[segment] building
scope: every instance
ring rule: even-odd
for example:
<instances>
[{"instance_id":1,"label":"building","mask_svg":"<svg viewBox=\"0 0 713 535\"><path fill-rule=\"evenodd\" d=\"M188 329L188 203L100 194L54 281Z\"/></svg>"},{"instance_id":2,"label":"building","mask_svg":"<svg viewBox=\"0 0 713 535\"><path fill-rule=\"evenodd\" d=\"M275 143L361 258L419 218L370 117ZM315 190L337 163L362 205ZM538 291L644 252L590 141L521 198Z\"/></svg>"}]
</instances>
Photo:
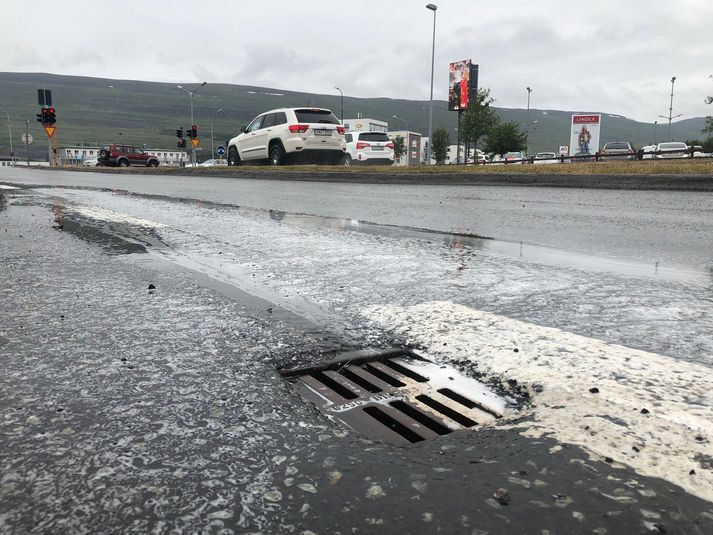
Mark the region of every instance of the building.
<instances>
[{"instance_id":1,"label":"building","mask_svg":"<svg viewBox=\"0 0 713 535\"><path fill-rule=\"evenodd\" d=\"M420 133L408 131L392 131L387 133L392 140L399 136L404 138L406 149L406 154L395 161L395 165L421 165L423 160L422 153L422 137Z\"/></svg>"},{"instance_id":2,"label":"building","mask_svg":"<svg viewBox=\"0 0 713 535\"><path fill-rule=\"evenodd\" d=\"M42 161L30 160L28 165L27 160L16 157L12 158L8 157L0 157L0 167L15 167L36 166L48 166L50 162L46 161Z\"/></svg>"},{"instance_id":3,"label":"building","mask_svg":"<svg viewBox=\"0 0 713 535\"><path fill-rule=\"evenodd\" d=\"M346 131L351 132L357 131L362 132L381 132L388 133L388 122L367 118L357 118L355 119L344 119L343 122Z\"/></svg>"}]
</instances>

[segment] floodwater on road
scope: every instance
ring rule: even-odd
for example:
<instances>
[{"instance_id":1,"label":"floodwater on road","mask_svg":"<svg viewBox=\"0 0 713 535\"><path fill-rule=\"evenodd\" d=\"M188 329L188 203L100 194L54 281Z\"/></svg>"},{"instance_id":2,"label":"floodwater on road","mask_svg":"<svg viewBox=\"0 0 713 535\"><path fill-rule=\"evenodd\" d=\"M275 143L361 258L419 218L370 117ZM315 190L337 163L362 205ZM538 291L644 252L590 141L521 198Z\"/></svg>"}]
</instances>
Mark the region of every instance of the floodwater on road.
<instances>
[{"instance_id":1,"label":"floodwater on road","mask_svg":"<svg viewBox=\"0 0 713 535\"><path fill-rule=\"evenodd\" d=\"M112 189L142 194L197 200L297 214L305 214L352 219L360 221L492 238L508 243L545 246L573 253L598 256L616 262L622 259L635 261L657 269L680 268L701 271L713 269L713 193L555 188L415 185L411 186L240 179L212 177L161 176L71 172L49 172L4 168L0 179L22 184Z\"/></svg>"}]
</instances>

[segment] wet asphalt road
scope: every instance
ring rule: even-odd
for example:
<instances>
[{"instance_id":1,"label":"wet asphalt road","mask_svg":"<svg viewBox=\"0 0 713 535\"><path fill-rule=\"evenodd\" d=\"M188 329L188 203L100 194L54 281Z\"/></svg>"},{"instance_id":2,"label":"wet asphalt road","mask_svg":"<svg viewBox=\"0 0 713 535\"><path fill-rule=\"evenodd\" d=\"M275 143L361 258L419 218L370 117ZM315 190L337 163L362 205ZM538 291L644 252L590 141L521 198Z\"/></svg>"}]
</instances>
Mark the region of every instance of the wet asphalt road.
<instances>
[{"instance_id":1,"label":"wet asphalt road","mask_svg":"<svg viewBox=\"0 0 713 535\"><path fill-rule=\"evenodd\" d=\"M455 217L437 217L439 193L410 198L413 192L377 194L320 185L326 199L347 199L315 209L312 187L247 184L233 192L224 184L182 182L173 188L142 176L121 188L145 195L97 191L102 179L58 173L51 188L5 192L0 203L1 252L4 272L0 342L4 370L0 406L3 416L0 527L10 533L101 532L310 533L576 533L705 533L713 530L713 507L666 481L639 476L629 469L548 438L524 438L515 430L497 427L478 433L462 432L409 448L395 448L354 435L296 397L274 368L320 360L334 350L397 345L405 340L358 314L358 308L371 303L418 303L438 297L711 366L709 258L689 242L702 237L709 225L710 197L682 198L658 220L662 232L674 219L680 223L663 241L684 237L682 245L664 250L675 267L646 266L650 260L635 231L631 247L577 238L570 254L566 243L554 243L556 226L540 233L539 243L561 249L531 248L535 258L520 258L521 237L512 245L444 234L421 234L400 228L475 225ZM594 206L615 201L599 199L565 217L596 220ZM516 203L513 199L496 201L488 191L485 211ZM677 311L654 318L641 311L658 310L663 302ZM405 198L401 210L384 211L388 198ZM407 208L420 204L428 215L419 222ZM349 219L314 219L293 213L317 213ZM351 219L379 221L399 228L356 224ZM50 184L42 172L21 181ZM555 201L538 200L541 219L547 202L566 204L555 192ZM512 229L538 228L532 217ZM646 225L631 214L633 229ZM468 234L489 234L468 226ZM712 469L703 459L698 470Z\"/></svg>"}]
</instances>

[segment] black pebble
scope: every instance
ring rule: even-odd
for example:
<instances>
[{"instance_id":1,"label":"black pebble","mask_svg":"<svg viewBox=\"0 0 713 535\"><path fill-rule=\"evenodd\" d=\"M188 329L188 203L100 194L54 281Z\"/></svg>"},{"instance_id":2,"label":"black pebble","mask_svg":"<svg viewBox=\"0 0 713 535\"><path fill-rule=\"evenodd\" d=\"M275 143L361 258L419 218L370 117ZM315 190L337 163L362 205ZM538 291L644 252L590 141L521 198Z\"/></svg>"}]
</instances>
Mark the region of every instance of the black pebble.
<instances>
[{"instance_id":1,"label":"black pebble","mask_svg":"<svg viewBox=\"0 0 713 535\"><path fill-rule=\"evenodd\" d=\"M689 475L695 475L696 473L694 469L692 469L689 471Z\"/></svg>"},{"instance_id":2,"label":"black pebble","mask_svg":"<svg viewBox=\"0 0 713 535\"><path fill-rule=\"evenodd\" d=\"M643 414L648 414L651 412L648 409L644 408L642 409L641 409L640 413Z\"/></svg>"},{"instance_id":3,"label":"black pebble","mask_svg":"<svg viewBox=\"0 0 713 535\"><path fill-rule=\"evenodd\" d=\"M612 463L614 462L613 458L609 457L605 457L604 461L608 463Z\"/></svg>"},{"instance_id":4,"label":"black pebble","mask_svg":"<svg viewBox=\"0 0 713 535\"><path fill-rule=\"evenodd\" d=\"M154 284L150 283L148 287L149 290L153 290L157 288L156 287Z\"/></svg>"},{"instance_id":5,"label":"black pebble","mask_svg":"<svg viewBox=\"0 0 713 535\"><path fill-rule=\"evenodd\" d=\"M503 488L498 488L493 495L497 502L503 505L507 505L510 501L510 494L508 490Z\"/></svg>"},{"instance_id":6,"label":"black pebble","mask_svg":"<svg viewBox=\"0 0 713 535\"><path fill-rule=\"evenodd\" d=\"M271 307L270 306L267 310L268 313L272 313L273 312L273 308Z\"/></svg>"},{"instance_id":7,"label":"black pebble","mask_svg":"<svg viewBox=\"0 0 713 535\"><path fill-rule=\"evenodd\" d=\"M595 394L599 393L599 389L595 387L589 389L589 392Z\"/></svg>"},{"instance_id":8,"label":"black pebble","mask_svg":"<svg viewBox=\"0 0 713 535\"><path fill-rule=\"evenodd\" d=\"M63 412L64 409L61 407L60 407L56 409L56 412Z\"/></svg>"},{"instance_id":9,"label":"black pebble","mask_svg":"<svg viewBox=\"0 0 713 535\"><path fill-rule=\"evenodd\" d=\"M516 354L517 352L518 354L519 350L518 348L514 348L513 350Z\"/></svg>"},{"instance_id":10,"label":"black pebble","mask_svg":"<svg viewBox=\"0 0 713 535\"><path fill-rule=\"evenodd\" d=\"M640 449L636 446L632 446L632 450L634 450L636 452L640 452Z\"/></svg>"}]
</instances>

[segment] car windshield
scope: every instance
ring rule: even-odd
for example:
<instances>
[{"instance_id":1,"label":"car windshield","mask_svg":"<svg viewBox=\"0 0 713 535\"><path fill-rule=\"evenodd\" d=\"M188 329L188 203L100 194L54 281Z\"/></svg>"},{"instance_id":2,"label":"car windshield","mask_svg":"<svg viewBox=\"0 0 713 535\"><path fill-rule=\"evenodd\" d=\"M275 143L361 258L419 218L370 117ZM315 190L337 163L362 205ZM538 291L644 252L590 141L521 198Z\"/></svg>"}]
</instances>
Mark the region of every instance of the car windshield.
<instances>
[{"instance_id":1,"label":"car windshield","mask_svg":"<svg viewBox=\"0 0 713 535\"><path fill-rule=\"evenodd\" d=\"M379 132L365 132L359 134L359 140L366 141L379 142L381 141L385 142L389 142L390 140L387 134Z\"/></svg>"},{"instance_id":2,"label":"car windshield","mask_svg":"<svg viewBox=\"0 0 713 535\"><path fill-rule=\"evenodd\" d=\"M536 154L536 158L544 159L545 158L555 158L556 156L556 154L551 152L546 152L542 153L538 153Z\"/></svg>"},{"instance_id":3,"label":"car windshield","mask_svg":"<svg viewBox=\"0 0 713 535\"><path fill-rule=\"evenodd\" d=\"M660 149L667 150L683 150L687 149L687 145L685 143L681 142L670 142L666 143L661 143L659 146Z\"/></svg>"},{"instance_id":4,"label":"car windshield","mask_svg":"<svg viewBox=\"0 0 713 535\"><path fill-rule=\"evenodd\" d=\"M313 123L336 124L340 124L340 123L336 116L332 114L332 112L328 110L316 109L299 109L294 112L299 123Z\"/></svg>"},{"instance_id":5,"label":"car windshield","mask_svg":"<svg viewBox=\"0 0 713 535\"><path fill-rule=\"evenodd\" d=\"M629 149L629 147L628 143L622 142L617 142L613 143L608 143L604 146L605 150L621 149Z\"/></svg>"}]
</instances>

